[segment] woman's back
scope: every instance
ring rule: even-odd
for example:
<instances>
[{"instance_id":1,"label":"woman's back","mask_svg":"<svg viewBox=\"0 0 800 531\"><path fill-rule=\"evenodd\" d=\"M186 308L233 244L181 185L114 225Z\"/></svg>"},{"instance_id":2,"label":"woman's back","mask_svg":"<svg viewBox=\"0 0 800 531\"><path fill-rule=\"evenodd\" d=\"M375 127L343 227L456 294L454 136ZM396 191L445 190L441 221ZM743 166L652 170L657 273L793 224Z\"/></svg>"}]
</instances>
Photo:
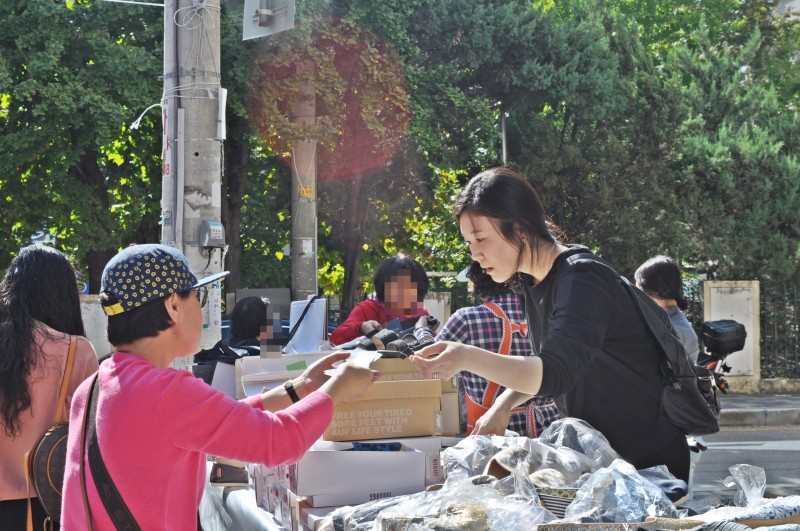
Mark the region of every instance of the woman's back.
<instances>
[{"instance_id":1,"label":"woman's back","mask_svg":"<svg viewBox=\"0 0 800 531\"><path fill-rule=\"evenodd\" d=\"M63 376L69 343L69 336L39 323L34 333L34 342L41 346L42 356L27 379L31 397L31 407L20 414L20 431L14 439L6 435L0 438L0 500L24 498L27 494L23 463L24 454L31 449L40 436L53 424L59 389ZM59 418L64 420L68 419L69 407L74 391L83 380L96 371L98 364L94 348L86 338L78 337L73 371L71 376L64 408Z\"/></svg>"}]
</instances>

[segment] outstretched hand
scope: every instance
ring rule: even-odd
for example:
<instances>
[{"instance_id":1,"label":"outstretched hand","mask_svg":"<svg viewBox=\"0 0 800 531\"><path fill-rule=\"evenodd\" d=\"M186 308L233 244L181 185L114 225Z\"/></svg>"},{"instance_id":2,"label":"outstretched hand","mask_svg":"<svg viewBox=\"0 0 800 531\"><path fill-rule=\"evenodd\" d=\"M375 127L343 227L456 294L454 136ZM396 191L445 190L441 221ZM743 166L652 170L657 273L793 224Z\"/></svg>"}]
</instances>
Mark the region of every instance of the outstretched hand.
<instances>
[{"instance_id":1,"label":"outstretched hand","mask_svg":"<svg viewBox=\"0 0 800 531\"><path fill-rule=\"evenodd\" d=\"M511 412L504 408L491 408L475 422L475 425L470 435L504 435L507 429L511 416Z\"/></svg>"},{"instance_id":2,"label":"outstretched hand","mask_svg":"<svg viewBox=\"0 0 800 531\"><path fill-rule=\"evenodd\" d=\"M418 368L425 378L431 378L447 380L462 370L467 347L462 344L454 342L442 341L428 346L416 352L409 358L414 365Z\"/></svg>"},{"instance_id":3,"label":"outstretched hand","mask_svg":"<svg viewBox=\"0 0 800 531\"><path fill-rule=\"evenodd\" d=\"M324 373L333 368L336 363L344 361L350 356L351 352L336 352L320 359L308 367L301 376L305 385L308 390L306 394L315 391L330 378Z\"/></svg>"}]
</instances>

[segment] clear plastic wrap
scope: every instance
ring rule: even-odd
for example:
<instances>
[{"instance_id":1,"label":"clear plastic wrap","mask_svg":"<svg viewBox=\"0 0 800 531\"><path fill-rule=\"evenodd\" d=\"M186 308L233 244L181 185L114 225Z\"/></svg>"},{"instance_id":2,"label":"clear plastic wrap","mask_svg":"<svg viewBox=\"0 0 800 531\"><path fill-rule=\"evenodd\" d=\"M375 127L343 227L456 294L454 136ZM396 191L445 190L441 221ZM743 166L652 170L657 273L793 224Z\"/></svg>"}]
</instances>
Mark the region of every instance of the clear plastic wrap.
<instances>
[{"instance_id":1,"label":"clear plastic wrap","mask_svg":"<svg viewBox=\"0 0 800 531\"><path fill-rule=\"evenodd\" d=\"M724 480L724 484L729 487L736 485L738 490L734 496L734 506L726 506L711 510L693 517L707 522L726 521L732 521L741 522L752 527L788 524L800 524L800 496L787 496L775 498L763 498L766 487L766 474L762 468L746 464L739 464L729 467L731 475Z\"/></svg>"},{"instance_id":2,"label":"clear plastic wrap","mask_svg":"<svg viewBox=\"0 0 800 531\"><path fill-rule=\"evenodd\" d=\"M509 437L477 435L466 437L453 447L446 448L443 452L443 464L447 478L458 477L463 479L483 473L490 460L502 449L513 446L520 446L524 448L531 439L524 437Z\"/></svg>"},{"instance_id":3,"label":"clear plastic wrap","mask_svg":"<svg viewBox=\"0 0 800 531\"><path fill-rule=\"evenodd\" d=\"M508 488L508 483L494 482L490 485L473 483L470 479L448 479L442 489L428 494L424 499L416 498L410 499L380 512L374 529L381 531L453 531L460 530L503 531L511 529L522 531L535 529L537 525L552 521L555 517L543 507L513 499L514 495L504 496L495 490L497 486ZM525 489L515 485L514 491L523 497Z\"/></svg>"},{"instance_id":4,"label":"clear plastic wrap","mask_svg":"<svg viewBox=\"0 0 800 531\"><path fill-rule=\"evenodd\" d=\"M543 431L537 439L541 442L572 449L588 457L595 463L592 471L610 466L613 461L620 458L619 454L613 449L603 434L592 427L586 421L571 417L567 417L555 421Z\"/></svg>"},{"instance_id":5,"label":"clear plastic wrap","mask_svg":"<svg viewBox=\"0 0 800 531\"><path fill-rule=\"evenodd\" d=\"M625 523L643 522L647 517L679 518L680 514L659 487L641 476L632 465L618 458L609 467L603 468L591 474L577 492L575 499L566 509L564 520L575 522L602 522Z\"/></svg>"}]
</instances>

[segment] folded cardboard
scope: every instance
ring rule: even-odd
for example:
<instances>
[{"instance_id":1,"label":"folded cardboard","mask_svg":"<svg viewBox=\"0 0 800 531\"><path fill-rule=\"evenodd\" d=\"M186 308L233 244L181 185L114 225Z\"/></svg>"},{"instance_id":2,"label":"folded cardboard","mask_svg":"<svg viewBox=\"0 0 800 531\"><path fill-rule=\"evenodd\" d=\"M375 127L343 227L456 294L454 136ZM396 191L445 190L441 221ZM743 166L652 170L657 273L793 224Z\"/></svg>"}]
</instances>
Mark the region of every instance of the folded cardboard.
<instances>
[{"instance_id":1,"label":"folded cardboard","mask_svg":"<svg viewBox=\"0 0 800 531\"><path fill-rule=\"evenodd\" d=\"M370 365L371 369L381 372L381 381L408 380L417 380L424 379L420 371L409 359L391 358L379 358ZM458 374L447 380L441 380L441 393L456 393L458 390Z\"/></svg>"},{"instance_id":2,"label":"folded cardboard","mask_svg":"<svg viewBox=\"0 0 800 531\"><path fill-rule=\"evenodd\" d=\"M304 497L325 494L360 493L371 493L376 494L390 492L396 489L411 489L417 492L425 489L426 453L404 447L403 451L346 451L353 446L346 443L327 443L319 440L296 464L289 466L289 490L298 496ZM338 505L348 504L352 502L343 502ZM319 506L319 500L313 504Z\"/></svg>"},{"instance_id":3,"label":"folded cardboard","mask_svg":"<svg viewBox=\"0 0 800 531\"><path fill-rule=\"evenodd\" d=\"M374 383L362 399L352 402L335 404L333 421L323 435L323 439L330 441L348 441L432 435L442 434L442 421L440 411L441 388L437 380L403 380L401 381L379 381Z\"/></svg>"}]
</instances>

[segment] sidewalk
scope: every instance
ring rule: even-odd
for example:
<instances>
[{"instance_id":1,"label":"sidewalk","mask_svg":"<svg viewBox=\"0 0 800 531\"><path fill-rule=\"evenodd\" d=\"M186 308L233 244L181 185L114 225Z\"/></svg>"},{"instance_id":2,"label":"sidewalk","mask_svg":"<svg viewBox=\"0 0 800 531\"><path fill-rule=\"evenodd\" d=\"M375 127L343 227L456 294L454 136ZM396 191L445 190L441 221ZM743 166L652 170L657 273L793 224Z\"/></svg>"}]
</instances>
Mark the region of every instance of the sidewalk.
<instances>
[{"instance_id":1,"label":"sidewalk","mask_svg":"<svg viewBox=\"0 0 800 531\"><path fill-rule=\"evenodd\" d=\"M727 395L720 395L721 411L719 421L720 427L750 427L800 425L800 395L780 394L763 394L749 395L731 393Z\"/></svg>"}]
</instances>

